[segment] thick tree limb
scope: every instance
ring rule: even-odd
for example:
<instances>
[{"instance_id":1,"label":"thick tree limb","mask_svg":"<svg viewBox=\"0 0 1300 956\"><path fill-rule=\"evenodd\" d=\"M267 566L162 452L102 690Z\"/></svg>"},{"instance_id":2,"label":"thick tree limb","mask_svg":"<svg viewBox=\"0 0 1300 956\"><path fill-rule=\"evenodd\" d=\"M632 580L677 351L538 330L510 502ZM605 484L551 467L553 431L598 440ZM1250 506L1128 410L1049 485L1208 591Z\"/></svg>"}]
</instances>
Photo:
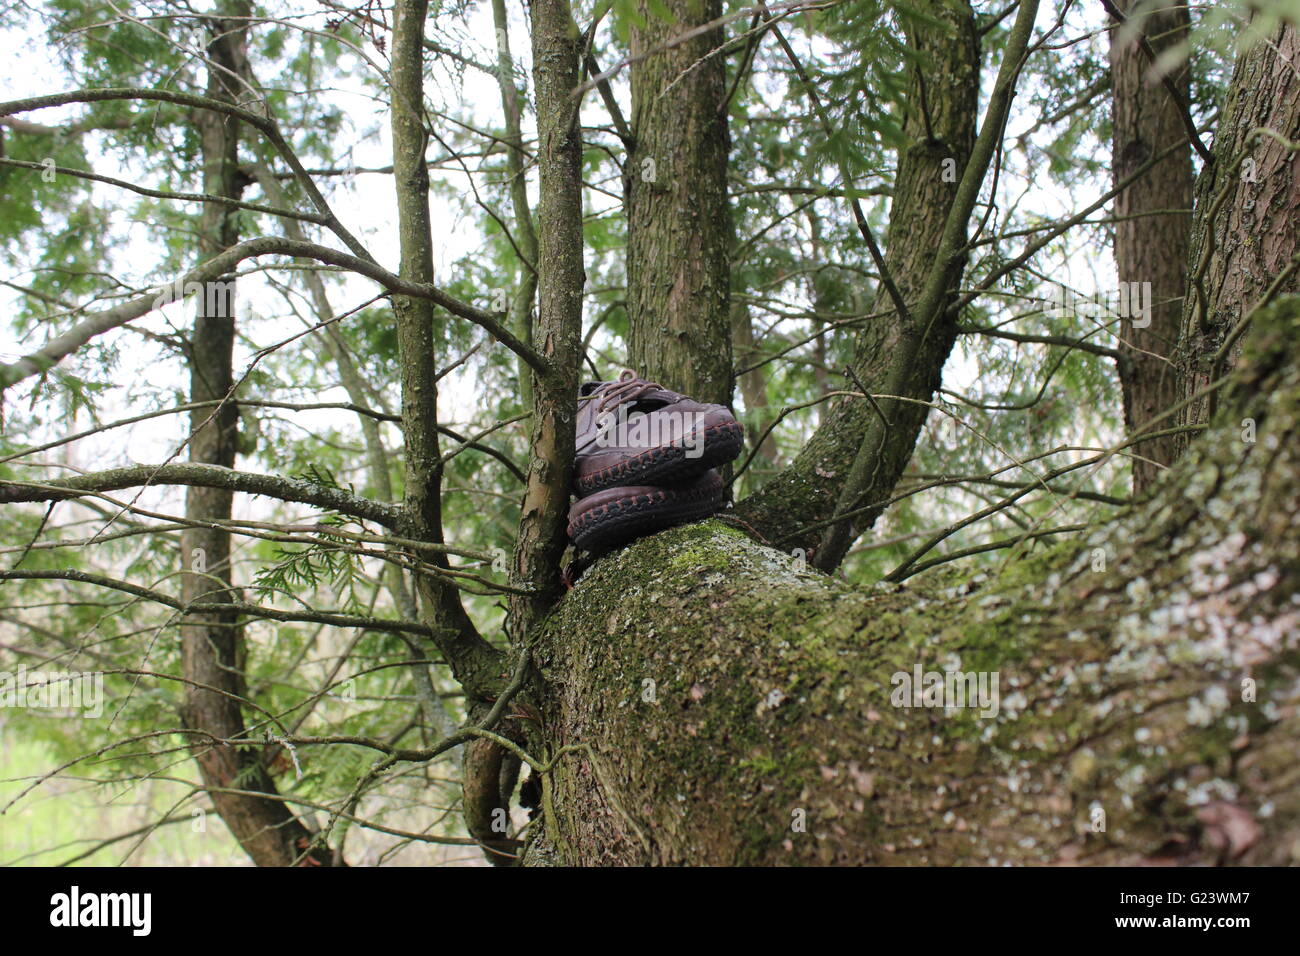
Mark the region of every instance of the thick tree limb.
<instances>
[{"instance_id":1,"label":"thick tree limb","mask_svg":"<svg viewBox=\"0 0 1300 956\"><path fill-rule=\"evenodd\" d=\"M525 859L544 860L548 850L566 864L768 864L805 862L859 864L1288 864L1300 831L1294 755L1300 736L1300 541L1292 531L1300 515L1300 298L1266 309L1215 426L1160 481L1152 498L1038 556L1014 556L984 581L952 568L917 577L906 587L857 592L713 522L652 536L595 564L545 624L534 652L544 675L555 675L555 698L545 718L556 739L587 743L590 757L555 771L558 834L536 833ZM994 707L926 705L898 689L917 669L940 672L1000 678ZM626 619L640 624L610 640L606 629ZM1241 419L1258 423L1256 441L1242 441Z\"/></svg>"}]
</instances>

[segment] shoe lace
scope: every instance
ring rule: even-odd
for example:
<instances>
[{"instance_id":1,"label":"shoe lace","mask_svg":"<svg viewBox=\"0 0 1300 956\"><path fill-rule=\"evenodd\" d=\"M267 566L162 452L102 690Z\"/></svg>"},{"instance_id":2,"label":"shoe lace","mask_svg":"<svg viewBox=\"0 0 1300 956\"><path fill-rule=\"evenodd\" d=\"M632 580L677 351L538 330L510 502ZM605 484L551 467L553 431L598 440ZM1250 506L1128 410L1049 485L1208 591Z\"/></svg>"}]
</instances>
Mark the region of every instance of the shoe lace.
<instances>
[{"instance_id":1,"label":"shoe lace","mask_svg":"<svg viewBox=\"0 0 1300 956\"><path fill-rule=\"evenodd\" d=\"M592 401L596 401L595 414L598 416L610 408L615 408L626 401L633 401L650 391L663 388L658 383L648 382L639 378L632 369L624 369L616 381L600 385L589 394L580 400L579 404ZM595 441L594 435L585 442L580 443L575 450L581 453Z\"/></svg>"},{"instance_id":2,"label":"shoe lace","mask_svg":"<svg viewBox=\"0 0 1300 956\"><path fill-rule=\"evenodd\" d=\"M641 379L635 372L625 368L620 374L618 380L601 386L594 391L591 398L599 398L596 407L597 414L611 408L615 408L626 402L633 401L651 391L664 389L660 384Z\"/></svg>"}]
</instances>

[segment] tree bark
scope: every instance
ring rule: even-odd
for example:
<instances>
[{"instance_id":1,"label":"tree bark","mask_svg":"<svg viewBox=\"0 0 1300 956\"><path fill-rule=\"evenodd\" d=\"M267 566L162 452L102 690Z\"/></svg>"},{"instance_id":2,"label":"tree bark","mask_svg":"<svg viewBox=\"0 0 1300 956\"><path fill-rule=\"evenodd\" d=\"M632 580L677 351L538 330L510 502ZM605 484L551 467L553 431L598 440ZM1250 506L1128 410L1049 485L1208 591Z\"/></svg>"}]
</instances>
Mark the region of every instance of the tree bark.
<instances>
[{"instance_id":1,"label":"tree bark","mask_svg":"<svg viewBox=\"0 0 1300 956\"><path fill-rule=\"evenodd\" d=\"M424 157L429 135L425 126L423 87L424 27L428 10L427 0L398 0L394 8L391 84L391 124L401 252L400 274L404 279L431 284L434 277L428 173ZM416 538L434 544L444 543L441 507L442 466L437 428L437 374L432 302L414 297L393 297L402 375L402 416L405 440L405 504ZM484 714L505 683L504 654L481 636L463 608L457 591L428 574L417 574L416 582L423 618L432 629L434 642L467 694L466 711L471 721ZM494 827L504 803L498 783L501 760L495 751L487 751L488 765L484 767L482 741L466 746L463 756L463 809L468 833L488 848L489 859L498 860L499 831ZM431 553L427 558L446 568L445 554Z\"/></svg>"},{"instance_id":2,"label":"tree bark","mask_svg":"<svg viewBox=\"0 0 1300 956\"><path fill-rule=\"evenodd\" d=\"M1300 514L1300 303L1292 297L1263 312L1223 413L1146 499L1113 521L1041 554L1012 553L997 574L973 578L958 571L932 571L905 587L856 592L714 521L656 535L598 562L539 631L535 656L553 693L544 720L555 756L552 799L527 860L570 864L1001 863L1289 863L1300 853L1300 795L1294 761L1300 727L1300 539L1292 533ZM965 707L899 706L900 676L958 669L1000 678L996 715ZM1257 441L1243 441L1241 418L1258 422Z\"/></svg>"},{"instance_id":3,"label":"tree bark","mask_svg":"<svg viewBox=\"0 0 1300 956\"><path fill-rule=\"evenodd\" d=\"M1271 289L1278 293L1300 292L1300 228L1300 155L1293 146L1300 138L1300 34L1283 20L1270 35L1239 58L1215 135L1214 163L1201 173L1196 186L1196 214L1189 259L1189 287L1184 303L1178 363L1186 397L1196 394L1233 364L1236 341L1251 310ZM1213 416L1213 396L1191 402L1181 417L1184 424L1200 424Z\"/></svg>"},{"instance_id":4,"label":"tree bark","mask_svg":"<svg viewBox=\"0 0 1300 956\"><path fill-rule=\"evenodd\" d=\"M582 226L582 145L578 120L581 102L578 87L583 39L574 20L569 0L531 0L533 53L539 150L538 312L535 336L547 371L534 375L532 386L532 425L527 479L513 558L512 583L525 592L511 594L507 628L518 653L524 654L524 638L561 593L560 561L566 545L566 522L574 456L578 377L581 358L581 319L585 279ZM520 764L516 756L489 739L477 739L467 745L464 769L464 801L470 834L482 842L490 862L503 865L516 859L502 836ZM525 731L508 717L501 732L522 739ZM471 719L478 724L487 714L485 705L471 710Z\"/></svg>"},{"instance_id":5,"label":"tree bark","mask_svg":"<svg viewBox=\"0 0 1300 956\"><path fill-rule=\"evenodd\" d=\"M551 737L551 799L526 858L529 862L604 863L1290 863L1300 854L1300 791L1293 765L1300 727L1300 491L1300 296L1256 310L1236 373L1201 390L1223 396L1209 427L1144 498L1114 518L1036 555L1017 544L991 575L934 569L902 585L857 592L715 522L655 535L597 563L540 631L534 653L552 694L543 721ZM985 711L948 697L903 694L915 669L999 680ZM1229 132L1247 122L1232 110L1272 108L1246 92L1259 77L1239 67L1223 123ZM1262 290L1236 276L1216 286L1216 310L1242 315ZM1295 243L1294 219L1277 219L1257 243L1272 250ZM1217 205L1198 206L1198 237L1224 234ZM1276 120L1287 130L1296 122L1295 100Z\"/></svg>"},{"instance_id":6,"label":"tree bark","mask_svg":"<svg viewBox=\"0 0 1300 956\"><path fill-rule=\"evenodd\" d=\"M230 745L198 745L194 755L217 812L254 863L261 866L328 865L332 859L327 847L309 848L312 836L281 799L263 760L262 748ZM236 324L234 275L230 273L204 285L189 344L190 402L226 401L222 404L195 409L191 414L190 461L233 469L237 448L238 410L233 400L232 358ZM245 696L243 636L240 615L232 611L184 614L181 624L183 671L186 681L184 715L186 725L225 740L240 739L246 732L239 698ZM182 605L238 602L240 598L232 583L230 533L209 525L185 529L180 539L186 571L182 576ZM203 191L210 195L239 199L246 183L238 167L239 121L232 116L211 111L195 111L203 155ZM225 8L230 18L213 21L207 96L224 102L237 103L247 74L247 21L251 8L244 2ZM206 261L240 241L234 208L207 202L199 226L199 257ZM187 491L186 518L201 523L228 521L232 515L232 489L192 485Z\"/></svg>"},{"instance_id":7,"label":"tree bark","mask_svg":"<svg viewBox=\"0 0 1300 956\"><path fill-rule=\"evenodd\" d=\"M702 401L731 405L732 365L730 299L730 238L727 178L729 143L726 111L722 107L726 89L726 59L713 53L726 40L721 26L666 48L678 35L720 17L722 0L666 0L672 20L663 19L664 4L654 7L643 0L636 7L643 24L633 23L630 37L633 146L624 173L628 234L627 262L628 362L645 377Z\"/></svg>"},{"instance_id":8,"label":"tree bark","mask_svg":"<svg viewBox=\"0 0 1300 956\"><path fill-rule=\"evenodd\" d=\"M566 524L574 456L578 382L581 358L581 323L585 275L582 224L582 142L578 123L580 104L577 94L582 40L568 0L532 0L533 30L532 39L539 142L539 306L536 337L550 372L535 379L528 479L514 555L516 584L534 589L532 596L511 598L512 626L520 638L561 593L560 562L566 543Z\"/></svg>"},{"instance_id":9,"label":"tree bark","mask_svg":"<svg viewBox=\"0 0 1300 956\"><path fill-rule=\"evenodd\" d=\"M1124 181L1152 157L1180 146L1116 196L1114 251L1119 283L1150 283L1149 325L1142 327L1123 317L1119 331L1119 373L1127 432L1133 435L1184 397L1174 358L1181 322L1190 227L1193 179L1192 155L1182 111L1190 101L1190 72L1185 62L1167 78L1182 103L1176 102L1167 85L1151 77L1153 63L1139 41L1144 37L1151 52L1157 56L1185 42L1191 20L1186 5L1170 0L1141 4L1139 33L1123 42L1123 28L1113 25L1110 34L1113 127L1112 176L1116 185ZM1133 492L1141 494L1176 457L1179 442L1174 434L1145 440L1133 446ZM1124 14L1134 13L1139 0L1117 0L1115 6Z\"/></svg>"}]
</instances>

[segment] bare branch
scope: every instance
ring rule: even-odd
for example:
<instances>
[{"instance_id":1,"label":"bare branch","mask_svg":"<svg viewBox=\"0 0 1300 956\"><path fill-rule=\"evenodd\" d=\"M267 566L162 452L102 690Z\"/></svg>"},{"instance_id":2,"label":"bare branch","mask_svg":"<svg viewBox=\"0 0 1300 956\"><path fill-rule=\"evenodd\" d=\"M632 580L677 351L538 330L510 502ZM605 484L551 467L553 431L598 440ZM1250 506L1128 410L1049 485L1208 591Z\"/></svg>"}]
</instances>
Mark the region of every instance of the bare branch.
<instances>
[{"instance_id":1,"label":"bare branch","mask_svg":"<svg viewBox=\"0 0 1300 956\"><path fill-rule=\"evenodd\" d=\"M190 614L217 614L231 612L275 621L319 623L339 627L354 627L377 631L418 634L427 637L432 633L430 628L420 623L325 612L305 611L287 611L241 602L200 602L186 606L181 600L162 592L98 574L69 570L0 571L0 580L64 580L93 585L119 591Z\"/></svg>"},{"instance_id":2,"label":"bare branch","mask_svg":"<svg viewBox=\"0 0 1300 956\"><path fill-rule=\"evenodd\" d=\"M154 484L211 487L312 505L361 519L374 521L388 528L398 529L404 526L404 512L399 507L374 501L348 492L296 479L239 471L221 466L190 462L161 465L138 465L43 482L0 481L0 503L51 501L76 498L84 495Z\"/></svg>"},{"instance_id":3,"label":"bare branch","mask_svg":"<svg viewBox=\"0 0 1300 956\"><path fill-rule=\"evenodd\" d=\"M227 197L203 193L184 193L153 189L85 170L78 170L59 166L0 157L0 164L15 167L56 173L106 184L129 190L148 197L181 201L215 203L233 208L244 209L323 225L327 225L327 217L317 213L307 213L255 203L246 202Z\"/></svg>"},{"instance_id":4,"label":"bare branch","mask_svg":"<svg viewBox=\"0 0 1300 956\"><path fill-rule=\"evenodd\" d=\"M511 333L493 314L465 303L431 284L406 281L373 262L324 246L277 237L260 237L234 245L156 292L143 295L107 310L90 314L74 328L50 340L42 348L12 364L0 366L0 390L28 377L42 373L94 338L152 312L173 300L176 291L213 281L228 273L240 262L263 255L279 254L308 259L343 267L373 280L390 292L430 300L455 315L477 324L522 358L543 377L550 377L550 366L541 356Z\"/></svg>"}]
</instances>

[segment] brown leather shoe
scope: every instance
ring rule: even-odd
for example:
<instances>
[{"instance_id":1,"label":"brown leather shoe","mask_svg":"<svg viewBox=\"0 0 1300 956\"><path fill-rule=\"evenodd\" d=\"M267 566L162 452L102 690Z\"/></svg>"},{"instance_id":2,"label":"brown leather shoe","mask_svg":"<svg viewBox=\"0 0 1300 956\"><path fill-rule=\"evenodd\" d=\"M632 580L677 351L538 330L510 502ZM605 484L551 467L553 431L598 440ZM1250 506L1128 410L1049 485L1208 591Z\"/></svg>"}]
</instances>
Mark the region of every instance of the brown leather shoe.
<instances>
[{"instance_id":1,"label":"brown leather shoe","mask_svg":"<svg viewBox=\"0 0 1300 956\"><path fill-rule=\"evenodd\" d=\"M724 486L720 473L712 469L690 482L669 487L651 486L623 486L606 489L581 499L569 509L568 536L579 549L601 554L639 537L710 516L722 508L725 499Z\"/></svg>"},{"instance_id":2,"label":"brown leather shoe","mask_svg":"<svg viewBox=\"0 0 1300 956\"><path fill-rule=\"evenodd\" d=\"M625 370L616 382L590 382L580 388L574 480L578 496L586 496L607 488L632 485L667 485L685 482L737 457L743 444L743 427L722 405L699 403Z\"/></svg>"}]
</instances>

